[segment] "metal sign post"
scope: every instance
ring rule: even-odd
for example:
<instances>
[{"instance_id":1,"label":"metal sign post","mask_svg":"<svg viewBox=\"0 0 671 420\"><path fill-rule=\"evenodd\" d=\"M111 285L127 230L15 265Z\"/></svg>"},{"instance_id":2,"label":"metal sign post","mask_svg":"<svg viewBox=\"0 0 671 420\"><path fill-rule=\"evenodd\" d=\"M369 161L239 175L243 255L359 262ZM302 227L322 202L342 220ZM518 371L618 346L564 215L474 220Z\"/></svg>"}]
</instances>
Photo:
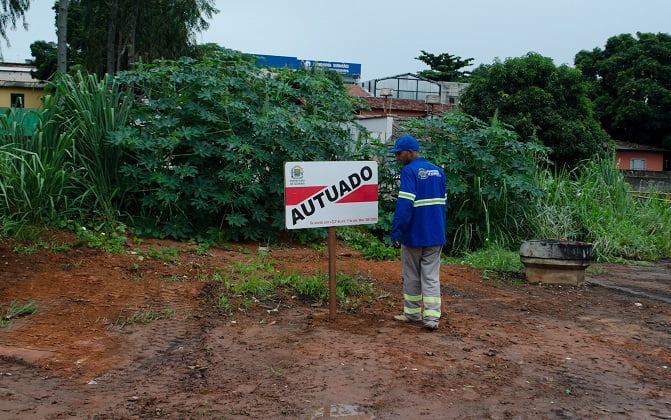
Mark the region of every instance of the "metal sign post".
<instances>
[{"instance_id":1,"label":"metal sign post","mask_svg":"<svg viewBox=\"0 0 671 420\"><path fill-rule=\"evenodd\" d=\"M373 161L337 161L333 162L286 162L284 171L285 179L285 220L287 229L328 227L329 271L329 305L330 319L334 321L336 312L336 241L335 226L366 224L375 224L378 220L378 206L377 163Z\"/></svg>"}]
</instances>

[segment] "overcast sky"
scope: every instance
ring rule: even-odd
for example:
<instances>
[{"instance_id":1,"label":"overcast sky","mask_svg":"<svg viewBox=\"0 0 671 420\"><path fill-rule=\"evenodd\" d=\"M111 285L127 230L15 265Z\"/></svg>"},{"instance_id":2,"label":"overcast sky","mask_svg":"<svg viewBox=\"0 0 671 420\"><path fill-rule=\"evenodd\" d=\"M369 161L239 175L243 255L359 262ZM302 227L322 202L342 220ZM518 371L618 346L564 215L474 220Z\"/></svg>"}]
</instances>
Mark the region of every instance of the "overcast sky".
<instances>
[{"instance_id":1,"label":"overcast sky","mask_svg":"<svg viewBox=\"0 0 671 420\"><path fill-rule=\"evenodd\" d=\"M497 58L518 57L533 51L552 58L556 64L573 64L574 54L584 49L603 48L608 38L622 33L651 32L671 33L671 0L426 0L422 1L364 0L349 2L314 0L216 0L216 7L221 11L210 22L210 29L198 36L198 43L213 42L225 47L249 53L296 57L300 59L355 63L362 65L362 80L377 78L428 69L425 64L415 59L422 50L435 54L447 53L465 58L474 58L474 64L490 64ZM29 46L35 40L56 41L53 0L33 0L27 16L28 32L21 28L9 32L10 48L3 41L2 50L5 62L21 62L31 58Z\"/></svg>"}]
</instances>

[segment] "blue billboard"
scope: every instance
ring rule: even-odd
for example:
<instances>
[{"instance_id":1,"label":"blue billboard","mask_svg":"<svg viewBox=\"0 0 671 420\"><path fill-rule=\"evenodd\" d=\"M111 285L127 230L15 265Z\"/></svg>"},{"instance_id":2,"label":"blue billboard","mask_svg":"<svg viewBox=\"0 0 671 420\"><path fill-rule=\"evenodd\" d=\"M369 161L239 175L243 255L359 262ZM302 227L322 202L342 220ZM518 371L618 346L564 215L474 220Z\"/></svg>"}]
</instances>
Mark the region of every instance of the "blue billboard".
<instances>
[{"instance_id":1,"label":"blue billboard","mask_svg":"<svg viewBox=\"0 0 671 420\"><path fill-rule=\"evenodd\" d=\"M279 68L288 67L294 69L318 67L332 70L344 75L353 76L360 76L361 72L361 64L340 62L335 62L316 60L306 60L293 57L269 55L257 54L250 54L257 57L256 66L279 67Z\"/></svg>"}]
</instances>

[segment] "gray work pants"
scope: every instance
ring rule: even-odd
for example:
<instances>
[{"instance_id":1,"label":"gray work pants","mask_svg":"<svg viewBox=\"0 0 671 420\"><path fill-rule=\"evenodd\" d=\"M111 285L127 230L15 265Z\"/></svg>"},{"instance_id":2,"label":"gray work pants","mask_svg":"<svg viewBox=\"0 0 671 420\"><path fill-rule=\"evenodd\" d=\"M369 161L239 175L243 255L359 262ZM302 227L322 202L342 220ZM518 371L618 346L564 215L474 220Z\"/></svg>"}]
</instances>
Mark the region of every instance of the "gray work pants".
<instances>
[{"instance_id":1,"label":"gray work pants","mask_svg":"<svg viewBox=\"0 0 671 420\"><path fill-rule=\"evenodd\" d=\"M441 315L440 279L440 259L442 246L420 247L411 247L402 245L401 254L404 301L404 313L406 317L412 320L438 321Z\"/></svg>"}]
</instances>

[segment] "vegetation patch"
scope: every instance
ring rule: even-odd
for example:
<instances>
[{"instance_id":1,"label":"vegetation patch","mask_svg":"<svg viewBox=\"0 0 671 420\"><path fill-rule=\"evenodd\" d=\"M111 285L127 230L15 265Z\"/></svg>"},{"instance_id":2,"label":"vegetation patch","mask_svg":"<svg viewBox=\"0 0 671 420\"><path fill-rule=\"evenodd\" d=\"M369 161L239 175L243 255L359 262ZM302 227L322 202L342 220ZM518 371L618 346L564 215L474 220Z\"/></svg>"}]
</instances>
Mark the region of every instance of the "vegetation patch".
<instances>
[{"instance_id":1,"label":"vegetation patch","mask_svg":"<svg viewBox=\"0 0 671 420\"><path fill-rule=\"evenodd\" d=\"M0 305L0 328L8 327L14 319L36 313L38 310L38 305L33 301L22 303L16 300L12 300L8 305Z\"/></svg>"},{"instance_id":2,"label":"vegetation patch","mask_svg":"<svg viewBox=\"0 0 671 420\"><path fill-rule=\"evenodd\" d=\"M280 310L282 306L295 299L314 306L321 306L329 297L328 275L324 274L305 276L294 273L283 273L276 269L272 261L265 256L257 256L245 262L236 262L214 274L213 280L204 287L202 295L204 301L228 315L238 312L248 313L251 308L265 309L270 313ZM351 277L343 273L336 273L336 302L345 310L354 312L358 310L363 302L372 300L377 294L372 282L361 275Z\"/></svg>"},{"instance_id":3,"label":"vegetation patch","mask_svg":"<svg viewBox=\"0 0 671 420\"><path fill-rule=\"evenodd\" d=\"M162 319L172 319L175 315L175 311L171 309L156 310L150 307L134 310L129 313L125 310L122 311L112 323L112 325L117 327L122 328L128 325L139 324L145 324Z\"/></svg>"}]
</instances>

